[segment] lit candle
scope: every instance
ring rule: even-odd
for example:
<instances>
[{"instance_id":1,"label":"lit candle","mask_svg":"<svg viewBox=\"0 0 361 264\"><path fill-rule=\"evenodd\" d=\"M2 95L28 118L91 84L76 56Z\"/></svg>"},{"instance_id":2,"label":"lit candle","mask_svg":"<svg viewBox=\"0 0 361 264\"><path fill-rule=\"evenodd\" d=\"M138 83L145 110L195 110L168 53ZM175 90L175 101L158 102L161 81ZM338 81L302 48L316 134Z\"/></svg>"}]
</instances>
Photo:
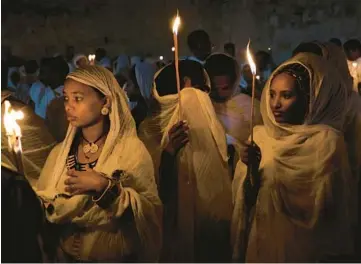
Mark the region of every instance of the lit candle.
<instances>
[{"instance_id":1,"label":"lit candle","mask_svg":"<svg viewBox=\"0 0 361 264\"><path fill-rule=\"evenodd\" d=\"M253 144L253 134L254 116L254 108L255 90L256 71L256 65L254 61L251 53L249 48L250 46L250 42L249 40L247 47L247 59L250 66L253 78L252 79L252 96L251 115L250 129L251 135L251 141Z\"/></svg>"},{"instance_id":2,"label":"lit candle","mask_svg":"<svg viewBox=\"0 0 361 264\"><path fill-rule=\"evenodd\" d=\"M17 169L20 174L24 175L24 170L22 157L21 132L21 127L17 124L16 120L20 120L24 118L24 115L22 111L16 111L12 109L10 110L11 106L10 102L6 100L4 103L5 104L4 115L3 119L7 137L8 137L8 143L9 151L13 153L15 160L15 165Z\"/></svg>"},{"instance_id":3,"label":"lit candle","mask_svg":"<svg viewBox=\"0 0 361 264\"><path fill-rule=\"evenodd\" d=\"M358 81L359 83L358 76L358 64L357 62L353 62L352 64L353 68L353 75L352 73L353 80L353 86L354 92L355 90L358 94Z\"/></svg>"},{"instance_id":4,"label":"lit candle","mask_svg":"<svg viewBox=\"0 0 361 264\"><path fill-rule=\"evenodd\" d=\"M89 63L90 65L94 65L95 64L95 60L96 56L95 54L89 54L88 57Z\"/></svg>"},{"instance_id":5,"label":"lit candle","mask_svg":"<svg viewBox=\"0 0 361 264\"><path fill-rule=\"evenodd\" d=\"M181 21L177 10L177 14L174 20L173 25L173 31L174 49L175 67L176 75L176 79L177 89L179 100L179 117L181 121L182 113L181 103L180 84L179 67L178 48L178 29L180 25Z\"/></svg>"}]
</instances>

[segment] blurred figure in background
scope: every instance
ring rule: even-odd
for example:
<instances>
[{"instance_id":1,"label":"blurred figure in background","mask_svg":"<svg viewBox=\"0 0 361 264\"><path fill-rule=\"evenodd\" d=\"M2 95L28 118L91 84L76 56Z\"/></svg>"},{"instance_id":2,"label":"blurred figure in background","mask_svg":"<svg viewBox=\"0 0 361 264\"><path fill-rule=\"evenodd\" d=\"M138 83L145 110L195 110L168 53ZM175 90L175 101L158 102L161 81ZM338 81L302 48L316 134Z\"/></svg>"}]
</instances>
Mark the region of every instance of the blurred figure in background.
<instances>
[{"instance_id":1,"label":"blurred figure in background","mask_svg":"<svg viewBox=\"0 0 361 264\"><path fill-rule=\"evenodd\" d=\"M198 30L193 31L188 35L187 42L189 49L193 55L194 56L190 56L186 59L197 61L203 65L204 64L207 57L211 54L212 46L209 35L206 31L200 29Z\"/></svg>"},{"instance_id":2,"label":"blurred figure in background","mask_svg":"<svg viewBox=\"0 0 361 264\"><path fill-rule=\"evenodd\" d=\"M332 38L328 41L342 48L342 43L340 39L338 38Z\"/></svg>"},{"instance_id":3,"label":"blurred figure in background","mask_svg":"<svg viewBox=\"0 0 361 264\"><path fill-rule=\"evenodd\" d=\"M230 42L225 44L224 45L224 53L230 55L231 57L235 57L236 53L236 51L235 44Z\"/></svg>"},{"instance_id":4,"label":"blurred figure in background","mask_svg":"<svg viewBox=\"0 0 361 264\"><path fill-rule=\"evenodd\" d=\"M107 53L105 49L103 48L98 48L95 53L96 57L95 59L96 59L97 64L102 66L106 68L111 71L112 71L112 65L111 60L108 56L107 58Z\"/></svg>"}]
</instances>

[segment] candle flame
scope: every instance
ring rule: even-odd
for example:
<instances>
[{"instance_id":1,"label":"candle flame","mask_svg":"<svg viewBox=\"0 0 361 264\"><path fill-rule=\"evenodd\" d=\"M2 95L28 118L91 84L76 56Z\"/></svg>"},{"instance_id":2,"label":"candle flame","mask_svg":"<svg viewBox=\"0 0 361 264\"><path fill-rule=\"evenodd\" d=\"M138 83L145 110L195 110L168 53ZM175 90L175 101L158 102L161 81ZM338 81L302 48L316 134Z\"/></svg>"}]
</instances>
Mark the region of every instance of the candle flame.
<instances>
[{"instance_id":1,"label":"candle flame","mask_svg":"<svg viewBox=\"0 0 361 264\"><path fill-rule=\"evenodd\" d=\"M88 56L88 60L91 61L95 60L96 55L95 54L91 54L89 55Z\"/></svg>"},{"instance_id":2,"label":"candle flame","mask_svg":"<svg viewBox=\"0 0 361 264\"><path fill-rule=\"evenodd\" d=\"M358 64L357 62L353 62L352 65L354 68L357 68Z\"/></svg>"},{"instance_id":3,"label":"candle flame","mask_svg":"<svg viewBox=\"0 0 361 264\"><path fill-rule=\"evenodd\" d=\"M21 136L21 129L19 125L16 121L24 118L24 115L22 111L16 111L12 109L10 111L11 106L10 102L6 100L4 103L5 105L4 118L3 116L5 129L8 136Z\"/></svg>"},{"instance_id":4,"label":"candle flame","mask_svg":"<svg viewBox=\"0 0 361 264\"><path fill-rule=\"evenodd\" d=\"M251 69L252 74L255 75L256 73L256 65L254 61L251 53L249 48L250 46L250 39L247 46L247 59Z\"/></svg>"},{"instance_id":5,"label":"candle flame","mask_svg":"<svg viewBox=\"0 0 361 264\"><path fill-rule=\"evenodd\" d=\"M177 35L178 33L178 29L181 23L181 20L179 16L178 12L177 10L177 14L174 20L173 25L173 33Z\"/></svg>"}]
</instances>

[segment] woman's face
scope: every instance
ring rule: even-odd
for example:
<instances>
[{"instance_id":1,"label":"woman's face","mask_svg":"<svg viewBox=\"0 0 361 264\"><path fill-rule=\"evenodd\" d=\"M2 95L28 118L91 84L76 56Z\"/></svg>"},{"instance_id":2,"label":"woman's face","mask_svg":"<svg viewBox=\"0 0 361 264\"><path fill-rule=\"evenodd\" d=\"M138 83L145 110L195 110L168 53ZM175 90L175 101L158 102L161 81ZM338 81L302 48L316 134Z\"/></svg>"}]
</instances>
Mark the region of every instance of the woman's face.
<instances>
[{"instance_id":1,"label":"woman's face","mask_svg":"<svg viewBox=\"0 0 361 264\"><path fill-rule=\"evenodd\" d=\"M101 113L101 110L104 106L109 108L109 103L106 97L101 98L101 96L94 89L89 86L73 80L67 79L64 85L64 104L67 117L69 123L76 127L82 128L91 126L98 123L103 121L104 117Z\"/></svg>"},{"instance_id":2,"label":"woman's face","mask_svg":"<svg viewBox=\"0 0 361 264\"><path fill-rule=\"evenodd\" d=\"M306 96L302 96L297 90L297 83L294 77L286 73L281 73L276 76L272 81L270 89L270 107L273 113L275 119L277 123L299 124L303 124L307 109L308 102L307 104Z\"/></svg>"},{"instance_id":3,"label":"woman's face","mask_svg":"<svg viewBox=\"0 0 361 264\"><path fill-rule=\"evenodd\" d=\"M77 65L80 69L81 68L85 67L88 63L87 64L87 59L83 57L81 58L77 61Z\"/></svg>"}]
</instances>

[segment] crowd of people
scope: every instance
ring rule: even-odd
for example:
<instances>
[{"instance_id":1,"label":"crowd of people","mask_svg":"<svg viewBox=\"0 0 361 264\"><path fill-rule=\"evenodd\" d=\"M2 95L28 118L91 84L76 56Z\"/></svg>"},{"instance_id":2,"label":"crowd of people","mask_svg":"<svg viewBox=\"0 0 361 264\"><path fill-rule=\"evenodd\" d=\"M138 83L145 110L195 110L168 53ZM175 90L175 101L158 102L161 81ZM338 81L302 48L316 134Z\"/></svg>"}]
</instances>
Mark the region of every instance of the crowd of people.
<instances>
[{"instance_id":1,"label":"crowd of people","mask_svg":"<svg viewBox=\"0 0 361 264\"><path fill-rule=\"evenodd\" d=\"M360 261L361 237L359 179L361 175L361 104L360 89L361 47L360 40L352 39L343 44L337 39L301 43L293 51L291 58L277 66L268 52L260 51L255 54L257 73L255 100L252 105L252 73L248 64L239 64L234 43L225 43L223 52L213 52L209 35L204 30L196 30L188 35L188 46L193 55L179 60L180 93L177 88L175 63L134 56L120 55L111 60L104 48L97 49L94 62L83 54L74 54L74 47L67 47L65 54L43 59L24 61L4 49L2 59L2 116L5 100L10 101L14 109L21 109L26 117L18 122L22 129L24 176L19 175L12 152L8 150L5 129L2 123L2 191L7 202L2 219L9 225L21 225L20 220L25 217L30 221L20 230L10 228L2 235L13 242L7 244L4 261L109 262L290 262ZM12 181L23 178L20 188ZM23 193L24 204L16 193ZM22 241L21 248L14 239Z\"/></svg>"}]
</instances>

